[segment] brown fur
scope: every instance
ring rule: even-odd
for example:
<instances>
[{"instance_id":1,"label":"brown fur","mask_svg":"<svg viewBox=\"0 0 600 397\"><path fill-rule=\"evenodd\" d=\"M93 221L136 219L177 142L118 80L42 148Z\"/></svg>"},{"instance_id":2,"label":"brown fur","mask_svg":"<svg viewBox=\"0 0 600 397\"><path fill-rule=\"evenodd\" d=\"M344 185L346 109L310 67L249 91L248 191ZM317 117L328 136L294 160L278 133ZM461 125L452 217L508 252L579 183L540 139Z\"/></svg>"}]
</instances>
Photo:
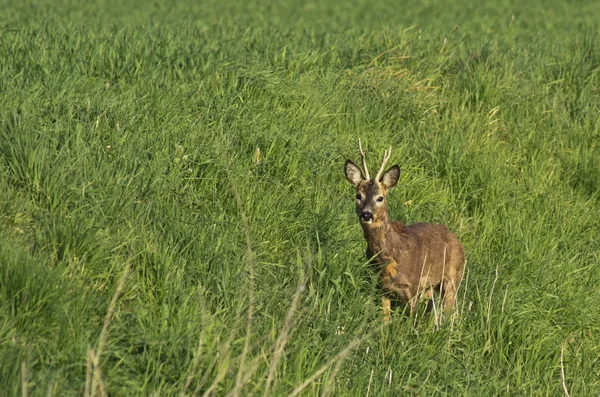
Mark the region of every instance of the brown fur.
<instances>
[{"instance_id":1,"label":"brown fur","mask_svg":"<svg viewBox=\"0 0 600 397\"><path fill-rule=\"evenodd\" d=\"M461 282L466 261L464 250L458 238L443 225L426 223L405 225L400 221L392 222L389 218L386 196L389 190L396 185L400 171L397 165L392 167L378 180L371 179L365 180L360 169L348 159L345 167L346 177L356 188L357 195L356 208L367 243L367 257L373 259L381 268L381 284L386 291L396 296L408 305L411 312L415 309L420 293L428 297L432 297L433 289L443 297L444 310L447 314L453 309L459 284ZM390 302L384 298L383 302L385 319L389 318ZM372 214L372 222L365 221L361 216L365 211Z\"/></svg>"}]
</instances>

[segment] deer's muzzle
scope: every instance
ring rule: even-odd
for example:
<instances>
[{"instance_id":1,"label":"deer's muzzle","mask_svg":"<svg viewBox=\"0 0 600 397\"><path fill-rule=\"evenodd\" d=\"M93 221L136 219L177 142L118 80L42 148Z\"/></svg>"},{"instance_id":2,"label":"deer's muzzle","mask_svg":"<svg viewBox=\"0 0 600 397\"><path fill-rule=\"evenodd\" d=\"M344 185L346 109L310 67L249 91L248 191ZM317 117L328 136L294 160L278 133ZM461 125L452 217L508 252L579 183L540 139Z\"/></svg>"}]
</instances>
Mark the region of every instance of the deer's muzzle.
<instances>
[{"instance_id":1,"label":"deer's muzzle","mask_svg":"<svg viewBox=\"0 0 600 397\"><path fill-rule=\"evenodd\" d=\"M360 220L364 222L370 222L374 220L374 216L372 212L370 211L363 211L360 215Z\"/></svg>"}]
</instances>

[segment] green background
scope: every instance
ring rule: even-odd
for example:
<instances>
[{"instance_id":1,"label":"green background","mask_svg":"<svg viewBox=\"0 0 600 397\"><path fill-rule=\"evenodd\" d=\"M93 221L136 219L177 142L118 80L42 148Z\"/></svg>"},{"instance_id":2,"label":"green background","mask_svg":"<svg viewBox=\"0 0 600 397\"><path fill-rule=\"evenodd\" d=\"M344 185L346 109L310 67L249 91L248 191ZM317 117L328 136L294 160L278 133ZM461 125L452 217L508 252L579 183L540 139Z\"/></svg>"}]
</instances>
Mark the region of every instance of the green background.
<instances>
[{"instance_id":1,"label":"green background","mask_svg":"<svg viewBox=\"0 0 600 397\"><path fill-rule=\"evenodd\" d=\"M89 348L97 349L108 307L128 263L130 269L113 313L100 359L102 380L109 395L254 394L286 395L309 379L302 395L562 395L600 394L600 147L600 3L595 1L280 1L132 2L110 1L5 1L0 8L0 389L3 395L22 395L23 367L29 396L83 396ZM396 312L388 326L381 327L377 275L364 258L365 243L354 210L354 192L343 176L344 160L359 161L357 138L364 142L371 169L376 170L386 147L394 146L390 163L402 166L400 181L389 197L390 217L408 222L443 222L462 239L469 266L454 318L437 328L433 313L410 318Z\"/></svg>"}]
</instances>

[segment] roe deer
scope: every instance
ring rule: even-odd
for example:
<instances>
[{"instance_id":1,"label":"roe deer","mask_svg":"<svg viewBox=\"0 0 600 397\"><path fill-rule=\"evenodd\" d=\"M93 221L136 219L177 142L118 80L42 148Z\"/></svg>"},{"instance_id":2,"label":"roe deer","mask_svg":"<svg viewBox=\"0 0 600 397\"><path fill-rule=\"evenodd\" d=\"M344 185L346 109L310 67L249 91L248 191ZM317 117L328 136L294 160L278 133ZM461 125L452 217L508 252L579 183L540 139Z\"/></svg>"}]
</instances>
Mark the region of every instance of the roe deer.
<instances>
[{"instance_id":1,"label":"roe deer","mask_svg":"<svg viewBox=\"0 0 600 397\"><path fill-rule=\"evenodd\" d=\"M384 173L385 166L391 155L391 148L385 151L383 162L379 171L374 179L370 178L363 149L359 139L359 148L365 173L364 178L360 168L348 159L345 164L345 175L349 182L356 187L356 209L367 243L367 259L375 258L375 262L382 267L381 282L385 291L398 297L407 304L411 313L415 310L421 291L428 298L432 298L435 289L443 298L444 310L447 315L454 307L457 290L462 277L466 261L464 250L458 238L443 225L426 223L406 225L400 221L391 221L389 217L386 197L389 190L397 184L400 174L400 167L396 164ZM385 296L382 300L385 320L389 320L391 309L391 300Z\"/></svg>"}]
</instances>

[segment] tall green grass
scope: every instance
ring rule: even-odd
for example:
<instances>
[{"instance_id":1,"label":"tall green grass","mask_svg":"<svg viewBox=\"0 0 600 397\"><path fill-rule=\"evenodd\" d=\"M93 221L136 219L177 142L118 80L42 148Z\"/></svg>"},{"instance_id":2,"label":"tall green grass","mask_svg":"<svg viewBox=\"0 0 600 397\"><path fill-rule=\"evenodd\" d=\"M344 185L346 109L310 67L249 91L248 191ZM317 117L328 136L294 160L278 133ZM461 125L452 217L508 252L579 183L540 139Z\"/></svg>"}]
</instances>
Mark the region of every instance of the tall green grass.
<instances>
[{"instance_id":1,"label":"tall green grass","mask_svg":"<svg viewBox=\"0 0 600 397\"><path fill-rule=\"evenodd\" d=\"M99 1L88 3L61 1L6 2L0 12L0 378L2 395L65 396L101 392L89 382L95 373L109 395L263 395L287 395L302 387L301 395L561 395L598 395L600 391L600 188L600 62L599 5L593 2L385 2L265 2L251 1L159 3ZM388 326L381 325L377 276L364 258L365 243L353 209L353 194L341 171L345 159L358 159L357 138L363 139L373 168L389 145L394 147L390 163L402 166L400 185L390 196L391 216L410 222L446 223L462 240L468 256L468 277L463 281L456 316L437 328L431 313L409 318L397 312ZM97 367L89 363L90 351L101 352ZM121 276L125 287L114 295ZM111 317L99 347L108 312Z\"/></svg>"}]
</instances>

